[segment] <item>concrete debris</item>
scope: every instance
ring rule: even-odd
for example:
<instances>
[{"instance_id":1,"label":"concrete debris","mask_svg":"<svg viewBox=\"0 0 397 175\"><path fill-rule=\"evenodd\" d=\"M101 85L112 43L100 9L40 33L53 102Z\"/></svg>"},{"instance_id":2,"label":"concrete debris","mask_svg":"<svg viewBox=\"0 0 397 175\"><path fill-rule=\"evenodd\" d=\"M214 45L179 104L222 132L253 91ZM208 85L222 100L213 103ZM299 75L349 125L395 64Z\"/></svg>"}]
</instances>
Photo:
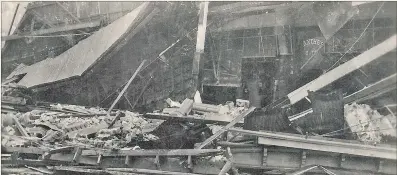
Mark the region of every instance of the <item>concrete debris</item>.
<instances>
[{"instance_id":1,"label":"concrete debris","mask_svg":"<svg viewBox=\"0 0 397 175\"><path fill-rule=\"evenodd\" d=\"M247 100L240 99L236 99L236 106L240 107L244 107L248 108L250 105L249 101Z\"/></svg>"},{"instance_id":2,"label":"concrete debris","mask_svg":"<svg viewBox=\"0 0 397 175\"><path fill-rule=\"evenodd\" d=\"M178 107L178 108L182 105L178 102L173 101L169 98L166 99L167 104L171 107Z\"/></svg>"},{"instance_id":3,"label":"concrete debris","mask_svg":"<svg viewBox=\"0 0 397 175\"><path fill-rule=\"evenodd\" d=\"M239 103L234 104L234 102L228 102L224 105L221 104L217 105L210 104L198 103L190 99L185 99L182 104L183 105L176 105L174 104L179 104L178 102L174 102L169 98L166 100L169 105L170 108L165 108L163 109L163 113L170 114L181 114L181 111L185 111L184 115L190 114L195 115L208 115L212 114L217 115L230 115L234 116L239 114L240 113L244 110L248 109L249 105L249 102L245 100L240 100ZM192 113L190 112L185 112L191 108Z\"/></svg>"},{"instance_id":4,"label":"concrete debris","mask_svg":"<svg viewBox=\"0 0 397 175\"><path fill-rule=\"evenodd\" d=\"M344 108L345 108L345 119L351 130L358 138L360 140L364 142L368 142L377 143L381 142L384 138L390 136L396 138L396 133L395 116L394 121L389 119L391 119L394 117L387 117L382 115L376 110L371 109L370 105L362 104L358 104L354 103L350 105L346 104Z\"/></svg>"},{"instance_id":5,"label":"concrete debris","mask_svg":"<svg viewBox=\"0 0 397 175\"><path fill-rule=\"evenodd\" d=\"M203 103L202 102L201 96L199 91L196 91L195 95L194 96L194 102L199 104Z\"/></svg>"}]
</instances>

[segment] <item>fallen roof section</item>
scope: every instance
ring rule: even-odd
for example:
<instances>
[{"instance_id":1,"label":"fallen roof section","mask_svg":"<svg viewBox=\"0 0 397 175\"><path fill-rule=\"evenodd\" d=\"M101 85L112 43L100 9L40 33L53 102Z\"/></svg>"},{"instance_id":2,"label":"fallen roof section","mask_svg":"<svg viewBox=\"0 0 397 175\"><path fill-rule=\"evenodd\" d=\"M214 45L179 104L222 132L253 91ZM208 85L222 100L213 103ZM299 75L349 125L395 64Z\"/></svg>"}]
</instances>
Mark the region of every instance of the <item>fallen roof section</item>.
<instances>
[{"instance_id":1,"label":"fallen roof section","mask_svg":"<svg viewBox=\"0 0 397 175\"><path fill-rule=\"evenodd\" d=\"M110 51L112 47L122 40L126 34L130 31L133 25L139 23L140 19L139 17L147 8L150 2L148 2L141 5L136 9L96 32L91 36L86 39L81 41L73 47L58 56L54 58L48 58L42 61L27 67L19 71L27 74L18 82L18 85L26 86L28 88L36 86L55 82L82 75L88 69Z\"/></svg>"}]
</instances>

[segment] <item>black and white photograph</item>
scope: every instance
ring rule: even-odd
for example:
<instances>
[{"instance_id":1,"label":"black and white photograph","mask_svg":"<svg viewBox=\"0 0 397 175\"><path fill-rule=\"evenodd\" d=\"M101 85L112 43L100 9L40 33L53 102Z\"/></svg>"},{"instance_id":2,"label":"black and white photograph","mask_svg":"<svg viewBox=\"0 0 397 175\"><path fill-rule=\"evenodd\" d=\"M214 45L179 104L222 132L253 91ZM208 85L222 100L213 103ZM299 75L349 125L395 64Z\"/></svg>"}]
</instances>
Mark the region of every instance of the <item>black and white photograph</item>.
<instances>
[{"instance_id":1,"label":"black and white photograph","mask_svg":"<svg viewBox=\"0 0 397 175\"><path fill-rule=\"evenodd\" d=\"M116 1L1 1L1 174L10 175L262 175L397 175L397 34L397 1Z\"/></svg>"}]
</instances>

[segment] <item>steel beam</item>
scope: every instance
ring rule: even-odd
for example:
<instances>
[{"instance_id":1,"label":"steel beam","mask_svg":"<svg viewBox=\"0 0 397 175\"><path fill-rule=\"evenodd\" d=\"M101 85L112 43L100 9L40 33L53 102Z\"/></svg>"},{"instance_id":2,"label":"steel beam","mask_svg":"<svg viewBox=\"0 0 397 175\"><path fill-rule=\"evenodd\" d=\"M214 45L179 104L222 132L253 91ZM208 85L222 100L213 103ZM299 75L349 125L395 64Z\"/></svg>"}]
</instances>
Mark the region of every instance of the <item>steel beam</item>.
<instances>
[{"instance_id":1,"label":"steel beam","mask_svg":"<svg viewBox=\"0 0 397 175\"><path fill-rule=\"evenodd\" d=\"M307 149L309 150L320 151L338 153L369 157L381 158L386 159L397 160L397 151L396 147L379 145L375 146L371 145L366 145L360 142L357 142L339 139L333 139L316 136L309 137L296 134L291 134L275 132L263 132L238 129L233 128L228 131L239 132L250 135L258 136L258 144L265 145L271 145L285 147L301 149Z\"/></svg>"}]
</instances>

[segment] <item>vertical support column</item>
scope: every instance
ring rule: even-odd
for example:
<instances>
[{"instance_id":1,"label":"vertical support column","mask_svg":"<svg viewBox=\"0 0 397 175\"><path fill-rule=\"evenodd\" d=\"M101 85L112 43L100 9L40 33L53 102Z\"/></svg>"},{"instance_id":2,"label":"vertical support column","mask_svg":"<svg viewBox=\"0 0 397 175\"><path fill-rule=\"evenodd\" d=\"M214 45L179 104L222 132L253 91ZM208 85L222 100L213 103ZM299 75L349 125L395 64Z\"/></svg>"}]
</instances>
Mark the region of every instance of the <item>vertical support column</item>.
<instances>
[{"instance_id":1,"label":"vertical support column","mask_svg":"<svg viewBox=\"0 0 397 175\"><path fill-rule=\"evenodd\" d=\"M131 159L130 156L126 156L125 159L124 165L125 163L125 165L129 165Z\"/></svg>"},{"instance_id":2,"label":"vertical support column","mask_svg":"<svg viewBox=\"0 0 397 175\"><path fill-rule=\"evenodd\" d=\"M382 171L383 173L383 167L384 161L382 160L378 160L377 172L381 173Z\"/></svg>"},{"instance_id":3,"label":"vertical support column","mask_svg":"<svg viewBox=\"0 0 397 175\"><path fill-rule=\"evenodd\" d=\"M306 162L307 153L304 149L302 152L301 159L301 168L305 166Z\"/></svg>"},{"instance_id":4,"label":"vertical support column","mask_svg":"<svg viewBox=\"0 0 397 175\"><path fill-rule=\"evenodd\" d=\"M346 158L344 154L340 154L340 157L339 168L343 168L343 162L345 162Z\"/></svg>"},{"instance_id":5,"label":"vertical support column","mask_svg":"<svg viewBox=\"0 0 397 175\"><path fill-rule=\"evenodd\" d=\"M100 165L102 161L102 154L99 154L98 157L97 161L97 165Z\"/></svg>"},{"instance_id":6,"label":"vertical support column","mask_svg":"<svg viewBox=\"0 0 397 175\"><path fill-rule=\"evenodd\" d=\"M263 146L263 153L262 162L262 166L265 167L267 166L267 160L268 152L267 147Z\"/></svg>"},{"instance_id":7,"label":"vertical support column","mask_svg":"<svg viewBox=\"0 0 397 175\"><path fill-rule=\"evenodd\" d=\"M188 165L188 168L190 172L193 172L193 168L192 157L190 154L188 157L188 163L187 161Z\"/></svg>"},{"instance_id":8,"label":"vertical support column","mask_svg":"<svg viewBox=\"0 0 397 175\"><path fill-rule=\"evenodd\" d=\"M155 160L154 162L158 170L161 170L160 160L160 156L158 155L156 155Z\"/></svg>"},{"instance_id":9,"label":"vertical support column","mask_svg":"<svg viewBox=\"0 0 397 175\"><path fill-rule=\"evenodd\" d=\"M193 62L192 72L194 80L194 93L197 89L201 89L200 70L200 60L204 52L205 37L206 33L207 20L208 6L209 2L208 1L206 2L201 2L200 4L199 19L197 35L196 50L194 57Z\"/></svg>"}]
</instances>

